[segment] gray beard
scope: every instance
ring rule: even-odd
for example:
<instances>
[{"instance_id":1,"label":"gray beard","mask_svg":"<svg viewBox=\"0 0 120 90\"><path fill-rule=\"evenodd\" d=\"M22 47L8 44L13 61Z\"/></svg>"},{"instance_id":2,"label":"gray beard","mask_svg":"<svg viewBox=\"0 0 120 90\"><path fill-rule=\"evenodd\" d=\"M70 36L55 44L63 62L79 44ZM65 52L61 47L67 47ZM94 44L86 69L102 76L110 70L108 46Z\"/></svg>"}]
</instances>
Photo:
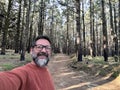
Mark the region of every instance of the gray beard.
<instances>
[{"instance_id":1,"label":"gray beard","mask_svg":"<svg viewBox=\"0 0 120 90\"><path fill-rule=\"evenodd\" d=\"M38 66L43 67L47 66L49 59L50 58L45 58L47 59L35 59L34 61Z\"/></svg>"},{"instance_id":2,"label":"gray beard","mask_svg":"<svg viewBox=\"0 0 120 90\"><path fill-rule=\"evenodd\" d=\"M45 59L40 59L37 57L38 56L32 53L31 55L33 59L33 60L37 66L42 67L48 66L47 65L49 61L49 57L48 57Z\"/></svg>"}]
</instances>

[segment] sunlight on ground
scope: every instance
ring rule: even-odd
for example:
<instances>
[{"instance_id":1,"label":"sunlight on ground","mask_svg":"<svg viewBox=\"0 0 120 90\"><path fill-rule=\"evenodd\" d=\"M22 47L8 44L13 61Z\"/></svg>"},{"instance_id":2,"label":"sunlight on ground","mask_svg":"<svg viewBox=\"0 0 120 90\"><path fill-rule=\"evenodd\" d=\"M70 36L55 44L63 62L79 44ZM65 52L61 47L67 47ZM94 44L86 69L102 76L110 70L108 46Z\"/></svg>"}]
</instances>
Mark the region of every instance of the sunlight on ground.
<instances>
[{"instance_id":1,"label":"sunlight on ground","mask_svg":"<svg viewBox=\"0 0 120 90\"><path fill-rule=\"evenodd\" d=\"M92 89L93 90L120 90L120 74L117 78L110 82L102 85L99 85L99 86Z\"/></svg>"},{"instance_id":2,"label":"sunlight on ground","mask_svg":"<svg viewBox=\"0 0 120 90\"><path fill-rule=\"evenodd\" d=\"M62 60L54 61L55 63L64 62L69 60L71 59L65 59L67 60Z\"/></svg>"},{"instance_id":3,"label":"sunlight on ground","mask_svg":"<svg viewBox=\"0 0 120 90\"><path fill-rule=\"evenodd\" d=\"M80 69L79 71L75 71L75 70L68 67L68 65L72 60L68 57L64 55L59 54L57 55L53 58L51 65L52 67L51 69L54 73L51 74L53 75L56 87L56 90L120 90L120 76L115 79L110 78L110 77L112 73L107 73L107 76L104 77L98 76L100 72L97 73L97 75L91 76L87 73L83 71ZM100 65L102 64L104 64L103 70L104 69L105 69L109 66L105 64L104 63L104 60L103 63L101 63L100 61ZM94 65L90 63L89 65L90 68L94 67ZM80 64L82 63L79 64L78 62L78 65L82 65L84 63ZM94 70L96 71L99 69ZM116 68L115 69L116 71Z\"/></svg>"},{"instance_id":4,"label":"sunlight on ground","mask_svg":"<svg viewBox=\"0 0 120 90\"><path fill-rule=\"evenodd\" d=\"M58 90L70 90L77 89L84 86L88 85L89 85L89 81L88 83L81 83L74 85L72 85L68 87L60 89ZM90 86L88 86L88 87L89 87Z\"/></svg>"},{"instance_id":5,"label":"sunlight on ground","mask_svg":"<svg viewBox=\"0 0 120 90\"><path fill-rule=\"evenodd\" d=\"M74 72L65 72L67 73L62 73L56 76L62 77L60 76L65 76L70 75L76 73Z\"/></svg>"},{"instance_id":6,"label":"sunlight on ground","mask_svg":"<svg viewBox=\"0 0 120 90\"><path fill-rule=\"evenodd\" d=\"M83 77L84 76L73 76L75 77L71 77L71 78L75 79Z\"/></svg>"}]
</instances>

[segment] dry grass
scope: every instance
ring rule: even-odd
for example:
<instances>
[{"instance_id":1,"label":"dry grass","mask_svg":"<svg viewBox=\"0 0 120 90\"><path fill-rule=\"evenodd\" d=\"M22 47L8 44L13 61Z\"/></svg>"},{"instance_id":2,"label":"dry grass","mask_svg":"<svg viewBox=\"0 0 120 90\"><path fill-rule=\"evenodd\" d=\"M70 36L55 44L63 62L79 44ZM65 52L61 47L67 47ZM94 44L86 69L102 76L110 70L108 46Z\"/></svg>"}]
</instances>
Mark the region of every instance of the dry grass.
<instances>
[{"instance_id":1,"label":"dry grass","mask_svg":"<svg viewBox=\"0 0 120 90\"><path fill-rule=\"evenodd\" d=\"M114 58L110 57L109 58L108 62L104 62L103 57L99 57L91 58L90 56L83 58L83 61L81 62L77 62L76 58L72 56L73 61L68 65L76 70L81 70L85 72L95 76L99 75L102 76L106 76L111 75L112 78L116 78L120 73L120 62L115 62Z\"/></svg>"}]
</instances>

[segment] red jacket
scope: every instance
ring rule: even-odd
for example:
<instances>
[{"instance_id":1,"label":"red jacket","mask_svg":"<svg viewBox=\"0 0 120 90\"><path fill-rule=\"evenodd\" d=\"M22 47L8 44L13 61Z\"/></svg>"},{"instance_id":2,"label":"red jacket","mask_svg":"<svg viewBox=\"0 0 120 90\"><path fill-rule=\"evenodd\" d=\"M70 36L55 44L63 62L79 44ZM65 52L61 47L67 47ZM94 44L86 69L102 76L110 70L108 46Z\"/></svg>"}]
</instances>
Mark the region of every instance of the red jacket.
<instances>
[{"instance_id":1,"label":"red jacket","mask_svg":"<svg viewBox=\"0 0 120 90\"><path fill-rule=\"evenodd\" d=\"M1 72L0 75L0 90L55 90L52 79L51 78L50 74L46 67L44 68L43 68L36 66L33 62L31 63L30 63L24 66L16 68L10 71L5 72Z\"/></svg>"}]
</instances>

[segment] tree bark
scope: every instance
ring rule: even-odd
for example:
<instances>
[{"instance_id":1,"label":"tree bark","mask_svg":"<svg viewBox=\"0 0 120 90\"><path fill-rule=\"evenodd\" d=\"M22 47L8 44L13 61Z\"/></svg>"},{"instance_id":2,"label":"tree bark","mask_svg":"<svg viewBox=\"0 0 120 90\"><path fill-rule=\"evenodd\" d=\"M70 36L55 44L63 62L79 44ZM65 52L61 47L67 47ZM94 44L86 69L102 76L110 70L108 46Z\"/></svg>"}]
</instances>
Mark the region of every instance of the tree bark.
<instances>
[{"instance_id":1,"label":"tree bark","mask_svg":"<svg viewBox=\"0 0 120 90\"><path fill-rule=\"evenodd\" d=\"M30 8L31 4L31 0L29 0L29 3L27 7L26 8L26 20L25 29L23 29L23 33L22 42L22 47L21 54L20 61L24 61L25 59L25 55L27 48L28 44L27 46L28 41L27 43L28 39L28 36L30 28L29 27L30 18L30 14L31 6Z\"/></svg>"},{"instance_id":2,"label":"tree bark","mask_svg":"<svg viewBox=\"0 0 120 90\"><path fill-rule=\"evenodd\" d=\"M4 29L3 32L2 41L1 50L1 54L4 55L5 55L6 44L7 42L7 37L9 25L9 21L10 13L12 5L12 0L9 0L8 6L7 13L5 20L4 28L2 29Z\"/></svg>"},{"instance_id":3,"label":"tree bark","mask_svg":"<svg viewBox=\"0 0 120 90\"><path fill-rule=\"evenodd\" d=\"M40 5L39 18L40 22L39 20L38 29L38 35L43 35L43 33L44 29L43 31L44 25L44 13L45 5L45 1L43 0L41 0Z\"/></svg>"},{"instance_id":4,"label":"tree bark","mask_svg":"<svg viewBox=\"0 0 120 90\"><path fill-rule=\"evenodd\" d=\"M80 0L76 0L76 15L77 13L76 18L76 30L78 35L77 36L77 44L78 54L77 59L78 61L82 61L82 50L81 39L81 35L80 28L81 30L80 17Z\"/></svg>"},{"instance_id":5,"label":"tree bark","mask_svg":"<svg viewBox=\"0 0 120 90\"><path fill-rule=\"evenodd\" d=\"M107 27L105 13L104 4L104 0L102 0L101 5L102 3L102 23L103 37L103 50L104 54L103 52L104 56L103 54L104 57L104 61L108 61L108 44L107 31Z\"/></svg>"},{"instance_id":6,"label":"tree bark","mask_svg":"<svg viewBox=\"0 0 120 90\"><path fill-rule=\"evenodd\" d=\"M84 43L83 47L84 45L83 50L84 56L86 56L86 44L85 31L85 26L84 13L84 0L82 0L82 15L83 27L83 43Z\"/></svg>"},{"instance_id":7,"label":"tree bark","mask_svg":"<svg viewBox=\"0 0 120 90\"><path fill-rule=\"evenodd\" d=\"M20 49L19 47L20 43L20 27L21 19L20 21L21 17L21 4L22 0L19 0L19 8L18 15L17 19L18 17L17 24L17 29L15 37L15 53L18 53Z\"/></svg>"}]
</instances>

